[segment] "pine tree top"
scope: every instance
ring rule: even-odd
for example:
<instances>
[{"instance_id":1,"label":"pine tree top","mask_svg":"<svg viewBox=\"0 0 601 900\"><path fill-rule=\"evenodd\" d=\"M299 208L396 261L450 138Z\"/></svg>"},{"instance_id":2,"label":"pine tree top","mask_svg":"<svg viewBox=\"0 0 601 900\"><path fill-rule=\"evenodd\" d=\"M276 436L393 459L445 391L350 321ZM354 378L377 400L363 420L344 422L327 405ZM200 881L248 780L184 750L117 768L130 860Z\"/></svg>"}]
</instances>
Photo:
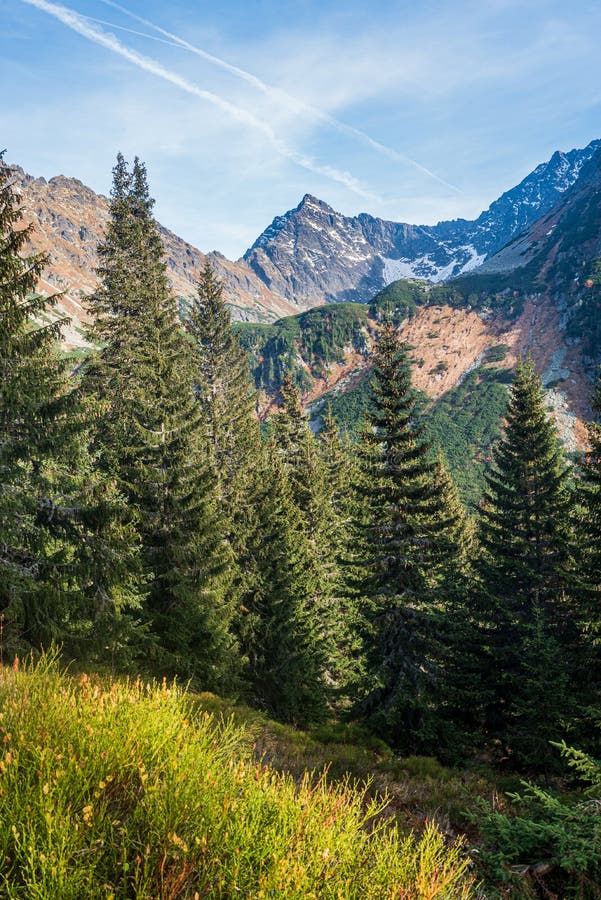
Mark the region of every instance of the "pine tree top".
<instances>
[{"instance_id":1,"label":"pine tree top","mask_svg":"<svg viewBox=\"0 0 601 900\"><path fill-rule=\"evenodd\" d=\"M484 506L495 496L502 497L508 505L513 502L518 506L534 503L537 497L542 498L558 491L565 481L567 471L556 429L547 409L541 379L536 373L532 360L528 359L517 366L516 376L508 406L504 434L495 451L493 468L486 476L488 486Z\"/></svg>"},{"instance_id":2,"label":"pine tree top","mask_svg":"<svg viewBox=\"0 0 601 900\"><path fill-rule=\"evenodd\" d=\"M46 297L36 292L37 282L47 261L47 256L43 253L24 255L23 251L31 236L33 223L21 228L23 215L20 205L20 196L14 189L16 179L11 168L4 161L4 153L0 153L0 322L0 357L3 365L10 365L12 360L32 352L42 344L47 344L60 336L60 328L69 322L66 318L47 325L33 324L45 311L56 305L59 294Z\"/></svg>"}]
</instances>

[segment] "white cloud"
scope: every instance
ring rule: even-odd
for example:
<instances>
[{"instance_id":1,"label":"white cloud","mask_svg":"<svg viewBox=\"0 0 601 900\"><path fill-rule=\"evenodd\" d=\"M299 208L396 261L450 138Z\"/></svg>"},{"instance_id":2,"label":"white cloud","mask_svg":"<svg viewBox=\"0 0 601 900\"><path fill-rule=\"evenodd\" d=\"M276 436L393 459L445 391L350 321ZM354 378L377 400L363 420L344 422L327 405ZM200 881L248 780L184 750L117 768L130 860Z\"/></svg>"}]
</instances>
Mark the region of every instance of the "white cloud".
<instances>
[{"instance_id":1,"label":"white cloud","mask_svg":"<svg viewBox=\"0 0 601 900\"><path fill-rule=\"evenodd\" d=\"M164 36L171 45L180 46L212 64L236 76L277 104L283 105L292 116L300 115L307 116L365 145L392 160L413 167L442 185L454 191L459 189L444 180L417 161L393 148L373 138L362 129L349 125L315 105L305 102L292 94L259 78L250 72L200 48L170 31L159 26L150 20L136 14L113 0L101 0L104 4L121 12ZM145 37L149 36L136 32L132 32ZM119 28L122 26L110 25Z\"/></svg>"},{"instance_id":2,"label":"white cloud","mask_svg":"<svg viewBox=\"0 0 601 900\"><path fill-rule=\"evenodd\" d=\"M113 35L92 24L75 12L63 6L43 0L22 0L22 2L35 7L55 17L65 25L90 40L120 55L139 68L170 83L182 91L211 104L243 125L261 133L277 153L303 168L315 174L321 175L343 185L349 190L369 200L377 200L376 195L364 188L360 181L349 172L328 164L319 163L311 156L290 146L273 129L270 124L219 95L197 85L153 59L126 46Z\"/></svg>"}]
</instances>

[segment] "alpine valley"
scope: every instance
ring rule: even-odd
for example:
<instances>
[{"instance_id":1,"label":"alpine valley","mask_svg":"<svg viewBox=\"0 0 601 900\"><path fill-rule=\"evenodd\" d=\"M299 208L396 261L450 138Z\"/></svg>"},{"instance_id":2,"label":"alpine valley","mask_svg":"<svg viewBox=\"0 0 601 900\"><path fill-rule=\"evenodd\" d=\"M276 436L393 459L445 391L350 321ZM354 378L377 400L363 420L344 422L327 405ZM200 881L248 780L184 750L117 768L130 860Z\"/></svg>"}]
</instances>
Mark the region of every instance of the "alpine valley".
<instances>
[{"instance_id":1,"label":"alpine valley","mask_svg":"<svg viewBox=\"0 0 601 900\"><path fill-rule=\"evenodd\" d=\"M232 262L216 251L207 255L218 277L224 282L226 298L251 362L263 416L276 401L284 373L291 370L318 428L320 408L330 399L335 417L353 428L358 423L367 402L371 353L384 317L392 315L412 348L414 385L424 394L423 406L434 432L441 437L453 471L459 477L468 460L484 459L499 431L494 422L505 401L512 368L518 359L530 354L541 374L564 444L574 452L586 441L583 422L590 418L591 381L599 361L601 280L598 261L601 256L601 140L594 140L586 148L555 153L473 221L461 219L426 226L389 222L364 213L350 218L308 193L296 208L276 218L239 261ZM50 260L39 288L45 293L64 291L55 313L72 319L63 337L68 350L85 346L86 297L95 288L96 248L107 220L109 202L75 179L58 176L47 181L16 171L27 219L35 223L30 249L46 251ZM166 229L161 228L171 285L184 307L207 256ZM478 483L463 484L465 498L478 496Z\"/></svg>"},{"instance_id":2,"label":"alpine valley","mask_svg":"<svg viewBox=\"0 0 601 900\"><path fill-rule=\"evenodd\" d=\"M267 897L366 900L535 900L601 897L601 381L601 143L554 155L474 220L424 227L341 215L311 195L273 223L238 262L198 250L156 222L145 162L116 157L110 201L70 177L34 178L0 160L0 836L3 896L43 900Z\"/></svg>"}]
</instances>

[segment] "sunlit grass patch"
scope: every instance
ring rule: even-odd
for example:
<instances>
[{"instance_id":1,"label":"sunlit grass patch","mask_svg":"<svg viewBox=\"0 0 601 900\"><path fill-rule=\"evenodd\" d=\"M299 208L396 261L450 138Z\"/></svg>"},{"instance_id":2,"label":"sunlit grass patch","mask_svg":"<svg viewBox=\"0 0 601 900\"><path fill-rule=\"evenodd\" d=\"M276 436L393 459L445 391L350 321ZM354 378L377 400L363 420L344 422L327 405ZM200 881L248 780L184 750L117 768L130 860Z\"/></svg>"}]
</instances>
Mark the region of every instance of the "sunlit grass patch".
<instances>
[{"instance_id":1,"label":"sunlit grass patch","mask_svg":"<svg viewBox=\"0 0 601 900\"><path fill-rule=\"evenodd\" d=\"M0 670L0 896L72 900L103 898L285 897L290 898L471 898L471 879L461 845L448 843L433 825L418 836L401 834L380 815L382 802L365 796L343 780L337 787L309 774L299 781L252 759L250 742L238 726L199 709L195 700L173 685L63 675L52 661L44 660L33 667Z\"/></svg>"}]
</instances>

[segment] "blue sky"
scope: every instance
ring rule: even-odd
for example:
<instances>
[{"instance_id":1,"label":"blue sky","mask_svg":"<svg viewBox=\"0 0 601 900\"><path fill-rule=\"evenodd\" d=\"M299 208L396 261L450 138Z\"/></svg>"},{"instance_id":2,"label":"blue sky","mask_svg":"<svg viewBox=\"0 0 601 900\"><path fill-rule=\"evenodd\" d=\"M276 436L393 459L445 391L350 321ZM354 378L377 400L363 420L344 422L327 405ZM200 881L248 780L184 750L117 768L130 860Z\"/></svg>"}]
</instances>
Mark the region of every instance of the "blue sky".
<instances>
[{"instance_id":1,"label":"blue sky","mask_svg":"<svg viewBox=\"0 0 601 900\"><path fill-rule=\"evenodd\" d=\"M4 86L0 118L0 144L8 149L7 159L48 178L58 173L77 177L98 191L108 193L115 152L141 156L147 163L158 219L203 250L216 249L235 259L277 215L298 204L304 193L313 193L348 215L364 211L401 222L432 223L442 218L473 217L558 148L567 150L601 137L601 4L595 2L484 0L477 2L357 2L353 0L224 0L212 4L190 0L123 0L121 7L106 0L0 0L0 83Z\"/></svg>"}]
</instances>

